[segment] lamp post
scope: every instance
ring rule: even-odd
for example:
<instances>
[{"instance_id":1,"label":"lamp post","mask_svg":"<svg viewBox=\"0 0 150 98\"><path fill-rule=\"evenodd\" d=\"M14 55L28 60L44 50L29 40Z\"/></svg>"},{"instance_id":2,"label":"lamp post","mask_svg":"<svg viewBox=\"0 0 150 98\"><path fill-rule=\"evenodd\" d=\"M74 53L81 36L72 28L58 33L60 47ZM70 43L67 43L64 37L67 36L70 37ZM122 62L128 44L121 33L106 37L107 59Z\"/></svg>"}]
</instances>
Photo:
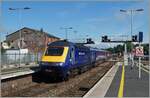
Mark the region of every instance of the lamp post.
<instances>
[{"instance_id":1,"label":"lamp post","mask_svg":"<svg viewBox=\"0 0 150 98\"><path fill-rule=\"evenodd\" d=\"M62 27L59 29L64 29L66 34L66 40L68 40L68 30L70 29L74 29L71 27Z\"/></svg>"},{"instance_id":2,"label":"lamp post","mask_svg":"<svg viewBox=\"0 0 150 98\"><path fill-rule=\"evenodd\" d=\"M21 11L24 10L28 10L32 8L26 7L22 8L9 8L10 11L18 11L19 15L19 22L21 28ZM21 48L22 44L21 45L22 42L21 37L22 33L21 35L21 30L20 28L19 35L19 68L21 64L21 55L20 57L21 53L21 50L22 46Z\"/></svg>"},{"instance_id":3,"label":"lamp post","mask_svg":"<svg viewBox=\"0 0 150 98\"><path fill-rule=\"evenodd\" d=\"M21 28L21 11L24 10L28 10L32 8L26 7L22 8L9 8L10 11L18 11L19 15L19 22ZM19 49L23 48L21 46L21 31L20 29L19 38L20 38L19 45Z\"/></svg>"},{"instance_id":4,"label":"lamp post","mask_svg":"<svg viewBox=\"0 0 150 98\"><path fill-rule=\"evenodd\" d=\"M126 10L121 9L120 12L126 12L124 13L130 12L130 16L131 14L130 18L131 26L130 24L131 29L130 27L131 33L131 41L132 39L133 27L133 12L137 12L144 11L144 9L140 9L132 10L134 9Z\"/></svg>"},{"instance_id":5,"label":"lamp post","mask_svg":"<svg viewBox=\"0 0 150 98\"><path fill-rule=\"evenodd\" d=\"M132 41L132 34L133 34L133 12L140 12L140 11L144 11L144 9L136 9L137 10L129 9L129 10L124 10L122 9L120 10L120 12L124 12L124 13L130 12L130 14L131 16L130 16L130 22L131 22L130 29L131 30L131 41ZM131 61L132 61L132 67L131 67L132 70L134 64L133 64L134 60L133 60L133 55L131 56ZM132 51L133 45L131 44L131 51ZM125 51L126 52L126 51ZM126 53L125 54L126 54Z\"/></svg>"},{"instance_id":6,"label":"lamp post","mask_svg":"<svg viewBox=\"0 0 150 98\"><path fill-rule=\"evenodd\" d=\"M77 43L77 31L75 30L74 32L76 41Z\"/></svg>"}]
</instances>

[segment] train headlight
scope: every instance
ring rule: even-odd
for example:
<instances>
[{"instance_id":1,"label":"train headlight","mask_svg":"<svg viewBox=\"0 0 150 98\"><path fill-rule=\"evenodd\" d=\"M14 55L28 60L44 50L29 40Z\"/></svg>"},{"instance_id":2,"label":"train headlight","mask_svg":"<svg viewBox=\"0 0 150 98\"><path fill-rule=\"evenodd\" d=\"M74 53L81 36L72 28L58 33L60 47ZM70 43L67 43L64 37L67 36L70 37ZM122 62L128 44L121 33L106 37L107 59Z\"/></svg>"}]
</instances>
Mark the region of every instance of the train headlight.
<instances>
[{"instance_id":1,"label":"train headlight","mask_svg":"<svg viewBox=\"0 0 150 98\"><path fill-rule=\"evenodd\" d=\"M56 66L63 66L64 63L60 62L62 63L56 63Z\"/></svg>"},{"instance_id":2,"label":"train headlight","mask_svg":"<svg viewBox=\"0 0 150 98\"><path fill-rule=\"evenodd\" d=\"M63 62L57 63L45 62L40 62L40 65L49 66L63 66L64 63Z\"/></svg>"}]
</instances>

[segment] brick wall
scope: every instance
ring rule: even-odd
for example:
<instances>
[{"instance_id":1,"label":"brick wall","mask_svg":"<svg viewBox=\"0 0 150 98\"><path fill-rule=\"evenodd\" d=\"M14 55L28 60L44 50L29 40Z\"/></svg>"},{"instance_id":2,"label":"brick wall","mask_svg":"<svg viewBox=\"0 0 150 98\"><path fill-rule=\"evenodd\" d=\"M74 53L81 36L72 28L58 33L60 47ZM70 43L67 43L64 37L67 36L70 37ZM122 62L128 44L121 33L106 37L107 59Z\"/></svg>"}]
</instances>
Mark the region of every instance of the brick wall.
<instances>
[{"instance_id":1,"label":"brick wall","mask_svg":"<svg viewBox=\"0 0 150 98\"><path fill-rule=\"evenodd\" d=\"M47 46L47 43L52 42L60 39L52 37L50 37L46 34L43 32L38 31L29 29L27 28L23 28L21 31L21 41L22 39L21 44L21 48L28 48L30 52L35 52L33 53L42 52L44 51L46 46ZM6 42L10 43L11 47L15 49L18 49L19 48L18 44L19 46L20 36L20 31L18 30L17 32L13 33L6 37Z\"/></svg>"}]
</instances>

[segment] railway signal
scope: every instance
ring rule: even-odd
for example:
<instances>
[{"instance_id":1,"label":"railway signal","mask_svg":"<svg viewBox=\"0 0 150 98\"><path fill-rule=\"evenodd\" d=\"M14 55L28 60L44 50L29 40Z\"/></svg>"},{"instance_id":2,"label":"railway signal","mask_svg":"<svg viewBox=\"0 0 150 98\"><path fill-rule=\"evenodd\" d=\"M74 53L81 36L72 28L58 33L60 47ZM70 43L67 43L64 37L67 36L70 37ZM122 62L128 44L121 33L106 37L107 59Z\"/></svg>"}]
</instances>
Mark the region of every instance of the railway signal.
<instances>
[{"instance_id":1,"label":"railway signal","mask_svg":"<svg viewBox=\"0 0 150 98\"><path fill-rule=\"evenodd\" d=\"M87 40L86 44L94 44L94 40L93 42L91 38L87 38Z\"/></svg>"},{"instance_id":2,"label":"railway signal","mask_svg":"<svg viewBox=\"0 0 150 98\"><path fill-rule=\"evenodd\" d=\"M138 35L134 35L133 37L132 35L132 42L137 42L138 41L137 36Z\"/></svg>"},{"instance_id":3,"label":"railway signal","mask_svg":"<svg viewBox=\"0 0 150 98\"><path fill-rule=\"evenodd\" d=\"M143 32L139 32L139 40L138 38L139 42L141 42L143 41Z\"/></svg>"},{"instance_id":4,"label":"railway signal","mask_svg":"<svg viewBox=\"0 0 150 98\"><path fill-rule=\"evenodd\" d=\"M102 36L102 42L116 43L124 43L125 44L125 48L124 51L125 49L124 56L124 61L125 65L128 65L127 52L127 48L126 50L127 46L126 48L126 42L139 42L139 47L140 45L140 44L143 40L143 32L139 32L139 34L137 35L132 35L132 39L128 40L115 40L117 39L113 40L107 38L109 37L106 35ZM140 66L140 61L141 57L139 57L139 64ZM140 77L140 67L139 69L139 79Z\"/></svg>"},{"instance_id":5,"label":"railway signal","mask_svg":"<svg viewBox=\"0 0 150 98\"><path fill-rule=\"evenodd\" d=\"M110 42L110 39L108 39L108 36L104 35L106 36L102 36L102 42Z\"/></svg>"},{"instance_id":6,"label":"railway signal","mask_svg":"<svg viewBox=\"0 0 150 98\"><path fill-rule=\"evenodd\" d=\"M137 35L133 35L132 38L132 42L142 42L143 40L143 32L139 32L139 34Z\"/></svg>"}]
</instances>

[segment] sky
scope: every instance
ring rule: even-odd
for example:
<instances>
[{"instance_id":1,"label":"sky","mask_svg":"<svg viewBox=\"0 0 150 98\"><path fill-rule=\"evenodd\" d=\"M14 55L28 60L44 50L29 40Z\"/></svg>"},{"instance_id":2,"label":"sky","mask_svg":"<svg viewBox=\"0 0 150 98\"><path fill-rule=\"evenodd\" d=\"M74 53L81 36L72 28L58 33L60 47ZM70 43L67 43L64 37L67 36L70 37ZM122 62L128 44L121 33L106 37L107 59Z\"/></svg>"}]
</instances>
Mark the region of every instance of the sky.
<instances>
[{"instance_id":1,"label":"sky","mask_svg":"<svg viewBox=\"0 0 150 98\"><path fill-rule=\"evenodd\" d=\"M65 28L70 27L74 28L72 30L68 30L68 38L72 41L77 41L90 37L94 40L96 44L100 44L101 42L101 36L106 35L107 35L114 39L118 39L119 40L121 36L126 36L130 37L131 33L130 32L130 23L131 25L130 19L131 15L129 12L123 13L125 12L120 12L120 9L128 10L132 9L134 10L142 8L145 11L141 12L133 12L133 35L138 34L139 31L142 31L144 34L144 42L148 44L149 38L148 39L149 33L148 22L149 13L148 15L149 9L148 10L149 3L148 5L148 0L121 0L113 1L109 0L97 1L75 1L71 2L67 1L50 1L46 0L44 1L40 0L36 1L35 0L29 1L6 1L4 0L1 4L1 18L2 22L0 30L1 34L1 39L4 40L6 35L16 31L21 28L26 27L27 27L39 30L40 30L42 27L44 31L61 38L65 38L65 30L60 28L65 27ZM29 10L13 11L7 10L10 8L25 8L23 7L28 7L32 8ZM113 44L104 44L107 46L113 46ZM75 34L74 31L78 31Z\"/></svg>"}]
</instances>

